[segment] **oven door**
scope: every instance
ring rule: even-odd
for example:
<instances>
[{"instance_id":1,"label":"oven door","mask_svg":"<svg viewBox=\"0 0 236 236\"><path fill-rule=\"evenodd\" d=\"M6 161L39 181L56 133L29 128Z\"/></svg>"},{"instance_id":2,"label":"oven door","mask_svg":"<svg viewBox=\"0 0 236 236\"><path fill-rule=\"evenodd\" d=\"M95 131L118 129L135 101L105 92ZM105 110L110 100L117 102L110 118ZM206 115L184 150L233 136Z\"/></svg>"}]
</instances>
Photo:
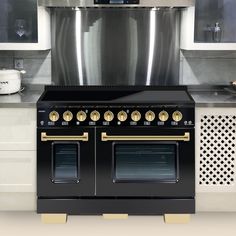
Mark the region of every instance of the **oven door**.
<instances>
[{"instance_id":1,"label":"oven door","mask_svg":"<svg viewBox=\"0 0 236 236\"><path fill-rule=\"evenodd\" d=\"M147 197L193 197L195 192L194 169L194 129L172 129L148 128L128 127L126 128L112 128L108 130L103 128L97 129L97 134L96 177L96 195L101 196L126 197L130 196Z\"/></svg>"},{"instance_id":2,"label":"oven door","mask_svg":"<svg viewBox=\"0 0 236 236\"><path fill-rule=\"evenodd\" d=\"M95 179L94 171L95 173L94 162L94 128L60 129L52 128L50 129L38 129L37 140L37 187L38 197L67 197L90 196L94 195L95 184L94 177Z\"/></svg>"}]
</instances>

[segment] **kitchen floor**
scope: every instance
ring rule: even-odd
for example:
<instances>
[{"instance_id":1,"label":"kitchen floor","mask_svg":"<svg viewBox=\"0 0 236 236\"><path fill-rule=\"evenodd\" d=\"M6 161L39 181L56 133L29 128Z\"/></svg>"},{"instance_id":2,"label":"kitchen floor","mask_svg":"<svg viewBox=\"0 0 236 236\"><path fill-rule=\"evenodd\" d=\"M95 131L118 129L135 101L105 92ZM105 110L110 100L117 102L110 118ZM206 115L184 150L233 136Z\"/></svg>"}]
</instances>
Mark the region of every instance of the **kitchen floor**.
<instances>
[{"instance_id":1,"label":"kitchen floor","mask_svg":"<svg viewBox=\"0 0 236 236\"><path fill-rule=\"evenodd\" d=\"M163 221L163 217L159 216L131 216L126 220L105 220L100 216L69 216L67 224L59 225L46 225L41 223L40 216L32 212L0 212L0 236L11 236L15 235L34 236L41 235L39 236L55 235L59 236L72 235L90 236L94 235L99 236L119 236L123 235L136 236L146 235L150 236L167 235L177 236L178 235L185 236L189 235L194 236L215 235L236 235L236 213L199 213L192 216L190 223L182 225L166 224Z\"/></svg>"}]
</instances>

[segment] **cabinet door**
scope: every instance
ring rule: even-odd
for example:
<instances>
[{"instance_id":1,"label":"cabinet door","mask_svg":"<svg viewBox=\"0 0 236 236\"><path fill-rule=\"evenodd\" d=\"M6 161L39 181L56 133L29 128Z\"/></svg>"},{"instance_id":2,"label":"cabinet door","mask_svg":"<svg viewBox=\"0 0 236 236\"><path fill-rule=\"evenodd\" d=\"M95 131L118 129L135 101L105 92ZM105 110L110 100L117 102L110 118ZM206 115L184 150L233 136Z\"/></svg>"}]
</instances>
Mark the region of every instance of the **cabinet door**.
<instances>
[{"instance_id":1,"label":"cabinet door","mask_svg":"<svg viewBox=\"0 0 236 236\"><path fill-rule=\"evenodd\" d=\"M225 43L236 42L236 27L235 29L236 21L236 0L196 0L195 19L195 35L194 42L218 43L220 42Z\"/></svg>"},{"instance_id":2,"label":"cabinet door","mask_svg":"<svg viewBox=\"0 0 236 236\"><path fill-rule=\"evenodd\" d=\"M7 192L36 192L36 151L0 151L0 193Z\"/></svg>"},{"instance_id":3,"label":"cabinet door","mask_svg":"<svg viewBox=\"0 0 236 236\"><path fill-rule=\"evenodd\" d=\"M36 108L1 108L0 111L0 151L4 151L13 150L11 151L28 150L26 151L32 150L32 151L36 150Z\"/></svg>"},{"instance_id":4,"label":"cabinet door","mask_svg":"<svg viewBox=\"0 0 236 236\"><path fill-rule=\"evenodd\" d=\"M37 16L37 0L1 0L0 3L0 43L38 43Z\"/></svg>"}]
</instances>

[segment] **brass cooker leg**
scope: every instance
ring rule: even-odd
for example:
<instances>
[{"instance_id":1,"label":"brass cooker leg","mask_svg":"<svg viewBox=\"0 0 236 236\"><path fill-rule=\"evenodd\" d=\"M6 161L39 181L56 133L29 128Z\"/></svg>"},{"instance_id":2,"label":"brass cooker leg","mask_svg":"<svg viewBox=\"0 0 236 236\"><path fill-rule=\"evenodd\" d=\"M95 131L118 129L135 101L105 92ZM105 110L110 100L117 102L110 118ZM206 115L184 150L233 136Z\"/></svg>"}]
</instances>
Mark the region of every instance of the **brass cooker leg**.
<instances>
[{"instance_id":1,"label":"brass cooker leg","mask_svg":"<svg viewBox=\"0 0 236 236\"><path fill-rule=\"evenodd\" d=\"M41 214L41 219L42 223L49 224L65 224L67 221L67 214Z\"/></svg>"},{"instance_id":2,"label":"brass cooker leg","mask_svg":"<svg viewBox=\"0 0 236 236\"><path fill-rule=\"evenodd\" d=\"M190 220L190 214L164 214L164 219L165 223L170 224L185 224L189 222Z\"/></svg>"}]
</instances>

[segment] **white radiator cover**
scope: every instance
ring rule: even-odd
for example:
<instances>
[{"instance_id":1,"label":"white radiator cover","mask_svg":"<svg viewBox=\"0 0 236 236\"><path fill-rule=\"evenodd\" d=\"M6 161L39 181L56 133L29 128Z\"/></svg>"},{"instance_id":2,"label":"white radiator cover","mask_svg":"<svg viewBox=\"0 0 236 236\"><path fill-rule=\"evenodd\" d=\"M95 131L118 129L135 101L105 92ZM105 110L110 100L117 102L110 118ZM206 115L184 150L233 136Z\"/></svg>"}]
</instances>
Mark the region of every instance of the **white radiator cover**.
<instances>
[{"instance_id":1,"label":"white radiator cover","mask_svg":"<svg viewBox=\"0 0 236 236\"><path fill-rule=\"evenodd\" d=\"M196 133L195 137L196 163L196 211L236 211L236 108L196 108Z\"/></svg>"}]
</instances>

